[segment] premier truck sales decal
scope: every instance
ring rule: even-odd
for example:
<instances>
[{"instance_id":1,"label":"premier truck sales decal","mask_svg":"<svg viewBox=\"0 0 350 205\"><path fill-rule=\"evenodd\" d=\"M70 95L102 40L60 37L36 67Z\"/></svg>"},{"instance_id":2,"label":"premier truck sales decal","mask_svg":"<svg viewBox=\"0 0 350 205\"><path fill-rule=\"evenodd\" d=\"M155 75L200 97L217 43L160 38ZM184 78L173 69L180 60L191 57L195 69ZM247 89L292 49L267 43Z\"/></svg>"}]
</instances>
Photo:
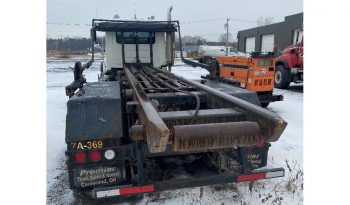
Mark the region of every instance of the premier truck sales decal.
<instances>
[{"instance_id":1,"label":"premier truck sales decal","mask_svg":"<svg viewBox=\"0 0 350 205\"><path fill-rule=\"evenodd\" d=\"M99 185L103 185L117 182L117 180L121 178L121 172L119 168L115 167L98 167L100 168L90 169L83 169L85 168L75 170L75 180L76 184L82 187L82 188L87 187Z\"/></svg>"}]
</instances>

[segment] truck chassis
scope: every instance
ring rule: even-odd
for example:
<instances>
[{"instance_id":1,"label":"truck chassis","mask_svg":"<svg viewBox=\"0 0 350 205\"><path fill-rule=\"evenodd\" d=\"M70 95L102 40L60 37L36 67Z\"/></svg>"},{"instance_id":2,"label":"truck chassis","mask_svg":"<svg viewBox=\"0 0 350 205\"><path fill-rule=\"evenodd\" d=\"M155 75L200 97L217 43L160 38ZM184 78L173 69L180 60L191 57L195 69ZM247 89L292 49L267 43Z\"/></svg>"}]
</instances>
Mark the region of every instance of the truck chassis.
<instances>
[{"instance_id":1,"label":"truck chassis","mask_svg":"<svg viewBox=\"0 0 350 205\"><path fill-rule=\"evenodd\" d=\"M268 150L272 142L277 141L288 124L280 116L258 106L259 100L256 94L223 82L208 79L204 82L196 82L173 74L136 59L134 63L123 62L123 69L113 69L100 75L99 82L87 84L82 74L83 70L93 63L93 59L84 65L77 63L74 68L75 81L65 88L69 98L68 105L66 135L67 149L66 153L70 187L75 190L90 193L93 198L101 198L207 185L265 179L284 176L284 168L266 168ZM149 24L159 31L165 30L178 31L181 40L179 21L159 22L130 22L99 20L98 24L93 20L93 34L96 30L131 29L126 24L145 29ZM101 21L109 24L100 25Z\"/></svg>"}]
</instances>

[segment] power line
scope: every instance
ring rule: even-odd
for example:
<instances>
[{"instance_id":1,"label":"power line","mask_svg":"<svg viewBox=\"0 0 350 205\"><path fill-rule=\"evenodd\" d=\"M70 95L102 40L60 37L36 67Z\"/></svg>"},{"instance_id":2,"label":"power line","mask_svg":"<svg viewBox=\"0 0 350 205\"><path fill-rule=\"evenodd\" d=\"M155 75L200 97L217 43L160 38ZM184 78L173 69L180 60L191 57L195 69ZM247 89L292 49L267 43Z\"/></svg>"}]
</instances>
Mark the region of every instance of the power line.
<instances>
[{"instance_id":1,"label":"power line","mask_svg":"<svg viewBox=\"0 0 350 205\"><path fill-rule=\"evenodd\" d=\"M183 21L179 23L183 24L187 24L200 23L212 22L219 21L223 21L227 19L225 18L214 18L212 19L205 19L199 20ZM250 23L252 23L256 24L256 21L245 19L236 18L232 17L228 17L230 20L235 21Z\"/></svg>"},{"instance_id":2,"label":"power line","mask_svg":"<svg viewBox=\"0 0 350 205\"><path fill-rule=\"evenodd\" d=\"M90 28L91 24L85 24L71 23L64 23L50 22L45 23L51 25L67 26L89 26Z\"/></svg>"},{"instance_id":3,"label":"power line","mask_svg":"<svg viewBox=\"0 0 350 205\"><path fill-rule=\"evenodd\" d=\"M221 21L225 19L223 18L218 18L214 19L209 19L197 20L185 21L179 22L182 24L186 24L201 23L210 22Z\"/></svg>"},{"instance_id":4,"label":"power line","mask_svg":"<svg viewBox=\"0 0 350 205\"><path fill-rule=\"evenodd\" d=\"M211 19L203 19L195 20L185 21L179 22L182 24L191 24L200 23L213 22L226 20L226 18L213 18ZM51 25L68 26L91 26L91 24L87 24L71 23L65 23L51 22L47 22L47 24ZM242 19L238 18L228 17L230 20L235 21L250 23L252 23L256 24L256 21L246 19Z\"/></svg>"},{"instance_id":5,"label":"power line","mask_svg":"<svg viewBox=\"0 0 350 205\"><path fill-rule=\"evenodd\" d=\"M219 18L203 19L197 20L185 21L179 22L182 24L181 25L201 23L211 22L226 21L227 21L227 19L234 21L246 22L247 23L252 23L256 24L256 21L246 19L242 19L238 18L229 17L227 18ZM73 26L82 28L85 27L84 29L87 27L91 27L91 24L79 23L63 23L48 21L50 22L47 22L48 25L65 26ZM85 35L85 30L79 30L81 31L73 30L68 30L70 31L62 30L57 30L48 28L48 30L55 32L62 33L72 33L76 34L74 36L80 35L82 36L87 36L87 34ZM223 34L221 33L208 33L206 34L191 34L193 35L206 36L210 37L211 36L217 36ZM62 35L56 35L53 34L49 36L64 36ZM84 34L81 33L84 32Z\"/></svg>"}]
</instances>

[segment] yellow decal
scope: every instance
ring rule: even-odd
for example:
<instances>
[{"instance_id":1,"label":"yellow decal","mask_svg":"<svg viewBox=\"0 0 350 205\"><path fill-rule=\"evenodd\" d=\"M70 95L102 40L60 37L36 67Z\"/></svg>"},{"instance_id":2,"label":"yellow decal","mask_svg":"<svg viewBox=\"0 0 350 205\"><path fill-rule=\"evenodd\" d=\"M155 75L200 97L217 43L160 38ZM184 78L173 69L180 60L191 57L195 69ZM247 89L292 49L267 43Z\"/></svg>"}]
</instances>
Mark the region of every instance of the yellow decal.
<instances>
[{"instance_id":1,"label":"yellow decal","mask_svg":"<svg viewBox=\"0 0 350 205\"><path fill-rule=\"evenodd\" d=\"M81 142L72 142L71 145L72 149L82 149L80 150L88 149L92 149L103 148L103 141L99 140L95 141L91 141Z\"/></svg>"}]
</instances>

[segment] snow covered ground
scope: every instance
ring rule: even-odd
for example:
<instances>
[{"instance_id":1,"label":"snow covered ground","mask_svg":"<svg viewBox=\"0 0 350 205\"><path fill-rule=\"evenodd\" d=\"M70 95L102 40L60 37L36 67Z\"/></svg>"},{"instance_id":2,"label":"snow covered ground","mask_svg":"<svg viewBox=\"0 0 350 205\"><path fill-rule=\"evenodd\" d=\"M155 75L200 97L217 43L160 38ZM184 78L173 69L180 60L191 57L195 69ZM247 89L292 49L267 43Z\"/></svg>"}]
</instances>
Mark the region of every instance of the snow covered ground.
<instances>
[{"instance_id":1,"label":"snow covered ground","mask_svg":"<svg viewBox=\"0 0 350 205\"><path fill-rule=\"evenodd\" d=\"M284 94L284 102L279 102L271 103L267 109L277 113L289 123L279 141L273 143L270 149L268 162L269 166L280 167L284 167L286 171L285 177L275 179L255 181L254 183L245 182L216 186L209 186L187 189L183 189L150 194L147 194L140 198L132 199L131 204L208 204L212 205L231 204L303 204L303 89L302 85L296 85L292 84L290 90L283 90L275 89L275 94ZM74 66L74 61L58 60L47 61L47 204L82 204L78 199L74 198L72 193L68 186L68 176L66 172L64 163L65 157L64 153L66 144L64 140L65 126L66 103L68 99L65 95L64 87L73 81L73 72L68 68ZM192 79L199 79L201 75L208 74L205 69L188 67L181 63L176 63L172 70L173 73ZM93 66L84 72L88 82L97 81L97 77L99 70L100 61L96 61ZM125 202L116 202L111 199L102 203L105 204L130 204ZM91 204L96 204L96 202L91 202Z\"/></svg>"}]
</instances>

